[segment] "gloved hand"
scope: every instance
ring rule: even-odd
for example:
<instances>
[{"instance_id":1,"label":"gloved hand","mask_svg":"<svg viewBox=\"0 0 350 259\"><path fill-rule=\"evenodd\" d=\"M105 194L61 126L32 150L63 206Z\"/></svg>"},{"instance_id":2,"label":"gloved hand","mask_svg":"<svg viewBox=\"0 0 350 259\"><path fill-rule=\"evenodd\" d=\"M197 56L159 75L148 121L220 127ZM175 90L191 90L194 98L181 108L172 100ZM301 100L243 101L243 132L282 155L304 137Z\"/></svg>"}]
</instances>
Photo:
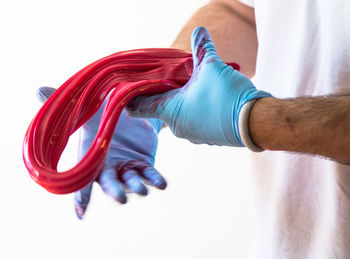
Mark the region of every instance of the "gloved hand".
<instances>
[{"instance_id":1,"label":"gloved hand","mask_svg":"<svg viewBox=\"0 0 350 259\"><path fill-rule=\"evenodd\" d=\"M154 167L155 158L158 142L157 135L164 124L158 119L140 119L129 117L124 110L119 119L110 147L103 170L100 174L97 180L105 193L121 203L126 203L127 199L125 193L125 189L141 195L147 195L147 189L143 183L147 183L152 185L159 189L166 189L166 182ZM98 129L99 123L106 101L105 101L96 114L87 121L80 130L79 156L79 160L85 155L93 141ZM90 200L93 182L81 190L75 193L75 210L79 219L82 219ZM38 90L37 95L41 102L45 102L55 90L54 88L43 87Z\"/></svg>"},{"instance_id":2,"label":"gloved hand","mask_svg":"<svg viewBox=\"0 0 350 259\"><path fill-rule=\"evenodd\" d=\"M159 118L167 124L176 136L187 139L194 143L205 143L215 145L238 146L245 146L239 127L239 117L242 107L252 100L264 97L272 97L269 93L257 90L250 80L238 71L225 64L217 54L214 45L208 32L204 27L198 27L193 31L191 41L194 66L192 77L186 85L182 88L170 91L159 95L149 96L142 96L134 98L127 107L127 110L130 115L138 117L148 117ZM244 126L241 131L247 130Z\"/></svg>"}]
</instances>

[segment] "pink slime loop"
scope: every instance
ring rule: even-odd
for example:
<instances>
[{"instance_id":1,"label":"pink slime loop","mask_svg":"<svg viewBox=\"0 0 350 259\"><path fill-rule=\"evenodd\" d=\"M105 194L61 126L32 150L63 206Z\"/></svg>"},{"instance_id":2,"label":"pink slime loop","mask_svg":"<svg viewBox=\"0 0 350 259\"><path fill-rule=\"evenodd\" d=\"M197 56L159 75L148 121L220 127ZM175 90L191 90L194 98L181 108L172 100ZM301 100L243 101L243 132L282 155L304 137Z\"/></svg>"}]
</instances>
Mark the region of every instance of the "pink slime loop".
<instances>
[{"instance_id":1,"label":"pink slime loop","mask_svg":"<svg viewBox=\"0 0 350 259\"><path fill-rule=\"evenodd\" d=\"M45 103L31 122L25 136L23 146L23 157L25 165L32 179L51 193L60 194L65 194L77 191L96 179L103 167L119 116L128 102L136 96L158 94L184 86L190 79L193 68L193 62L191 53L176 49L159 48L161 49L142 49L118 52L94 62L76 73L61 86L54 93ZM69 170L64 172L58 172L56 167L70 136L90 118L99 108L108 94L113 90L104 110L102 116L97 134L89 150L79 163ZM230 63L236 69L240 69L238 64Z\"/></svg>"}]
</instances>

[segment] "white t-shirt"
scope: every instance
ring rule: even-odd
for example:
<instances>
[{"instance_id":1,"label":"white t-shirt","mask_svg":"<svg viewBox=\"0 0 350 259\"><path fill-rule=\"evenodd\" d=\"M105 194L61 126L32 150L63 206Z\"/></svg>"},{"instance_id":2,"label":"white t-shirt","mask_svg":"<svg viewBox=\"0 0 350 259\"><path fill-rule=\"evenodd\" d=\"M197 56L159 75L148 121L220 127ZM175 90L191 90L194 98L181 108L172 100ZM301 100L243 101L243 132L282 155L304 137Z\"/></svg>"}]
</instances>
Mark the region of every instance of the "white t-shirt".
<instances>
[{"instance_id":1,"label":"white t-shirt","mask_svg":"<svg viewBox=\"0 0 350 259\"><path fill-rule=\"evenodd\" d=\"M252 258L263 259L278 259L315 258L319 259L350 258L350 167L321 158L298 154L266 151L260 154L252 154L254 167L254 188L256 225L254 227L256 241L252 251ZM350 93L350 0L240 0L255 9L259 45L255 83L258 89L264 90L279 98L286 98L302 96L314 96L344 93Z\"/></svg>"}]
</instances>

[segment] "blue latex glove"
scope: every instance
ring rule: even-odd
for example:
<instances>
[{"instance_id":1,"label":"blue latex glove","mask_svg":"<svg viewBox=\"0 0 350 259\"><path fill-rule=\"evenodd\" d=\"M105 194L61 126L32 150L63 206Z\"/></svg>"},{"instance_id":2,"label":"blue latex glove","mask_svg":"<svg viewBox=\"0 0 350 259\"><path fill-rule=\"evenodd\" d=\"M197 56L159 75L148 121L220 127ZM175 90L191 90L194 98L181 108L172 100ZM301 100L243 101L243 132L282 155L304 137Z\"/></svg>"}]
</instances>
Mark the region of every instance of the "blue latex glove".
<instances>
[{"instance_id":1,"label":"blue latex glove","mask_svg":"<svg viewBox=\"0 0 350 259\"><path fill-rule=\"evenodd\" d=\"M166 189L166 182L154 167L155 158L158 142L157 135L164 124L158 119L140 119L129 117L124 110L119 119L110 147L105 163L104 168L97 180L105 193L121 203L126 203L127 199L125 194L125 190L131 191L141 195L147 195L147 189L143 183L151 184L159 189ZM79 160L85 155L93 141L98 129L99 123L106 101L105 101L96 114L87 121L83 126L80 133L79 154ZM89 203L93 184L92 183L75 193L75 210L78 217L82 219ZM37 95L41 102L45 102L48 98L56 90L53 88L43 87L38 90Z\"/></svg>"},{"instance_id":2,"label":"blue latex glove","mask_svg":"<svg viewBox=\"0 0 350 259\"><path fill-rule=\"evenodd\" d=\"M217 54L214 45L208 32L204 27L199 27L194 30L191 38L194 67L192 76L188 83L182 88L170 91L159 95L151 96L143 96L134 98L128 105L128 113L133 116L140 117L148 117L159 118L167 124L176 136L187 139L194 143L198 144L205 143L213 145L240 146L245 146L241 138L238 123L238 119L241 109L248 101L264 97L272 97L269 93L257 90L250 80L238 71L225 64Z\"/></svg>"}]
</instances>

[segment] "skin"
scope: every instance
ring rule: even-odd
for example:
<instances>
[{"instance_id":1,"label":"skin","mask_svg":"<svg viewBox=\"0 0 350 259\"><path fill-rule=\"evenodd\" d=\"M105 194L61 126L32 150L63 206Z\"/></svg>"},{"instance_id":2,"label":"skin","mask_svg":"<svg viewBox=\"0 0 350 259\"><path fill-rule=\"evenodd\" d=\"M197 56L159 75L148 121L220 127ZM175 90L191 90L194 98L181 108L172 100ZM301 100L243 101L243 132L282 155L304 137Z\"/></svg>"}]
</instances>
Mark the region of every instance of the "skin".
<instances>
[{"instance_id":1,"label":"skin","mask_svg":"<svg viewBox=\"0 0 350 259\"><path fill-rule=\"evenodd\" d=\"M250 133L255 143L267 150L280 150L304 153L327 157L342 163L350 164L350 138L349 134L350 130L350 96L330 96L328 97L315 97L286 99L264 98L256 102L251 111L249 124L250 126Z\"/></svg>"},{"instance_id":2,"label":"skin","mask_svg":"<svg viewBox=\"0 0 350 259\"><path fill-rule=\"evenodd\" d=\"M323 156L346 164L350 164L350 99L348 95L338 96L311 97L287 99L265 98L256 101L251 110L249 120L249 129L252 140L259 146L267 150L281 150ZM190 36L193 29L198 26L205 26L211 34L219 56L226 62L235 61L241 65L241 72L250 77L254 76L256 63L258 42L256 32L254 9L234 0L213 0L197 11L184 27L172 45L172 47L190 51Z\"/></svg>"}]
</instances>

